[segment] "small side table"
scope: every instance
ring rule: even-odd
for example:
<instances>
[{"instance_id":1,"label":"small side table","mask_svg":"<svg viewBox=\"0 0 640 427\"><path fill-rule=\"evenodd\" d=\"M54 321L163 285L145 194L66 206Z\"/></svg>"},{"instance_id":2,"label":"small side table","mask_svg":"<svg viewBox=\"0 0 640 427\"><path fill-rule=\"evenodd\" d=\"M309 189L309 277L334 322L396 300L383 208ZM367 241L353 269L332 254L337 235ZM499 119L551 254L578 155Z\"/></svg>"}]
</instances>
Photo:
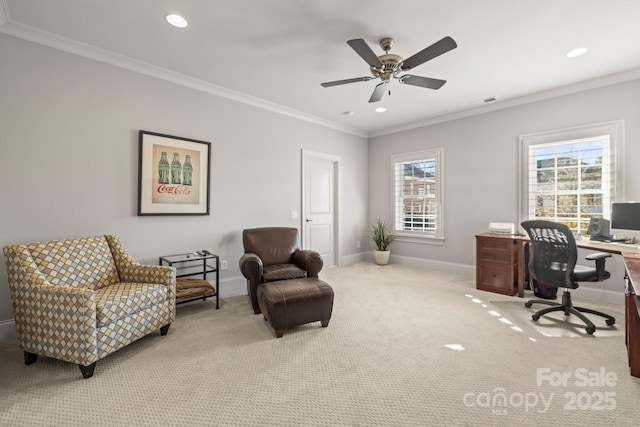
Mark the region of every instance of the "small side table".
<instances>
[{"instance_id":1,"label":"small side table","mask_svg":"<svg viewBox=\"0 0 640 427\"><path fill-rule=\"evenodd\" d=\"M175 266L177 272L176 277L180 278L201 275L205 281L208 273L215 273L215 287L212 286L213 294L208 290L200 295L191 295L185 298L177 299L176 304L179 304L201 299L205 300L207 297L216 295L216 309L219 309L219 289L220 285L219 276L219 256L211 253L203 254L195 252L189 253L164 256L159 257L159 265ZM210 264L211 260L215 260L215 266ZM179 271L188 271L181 274Z\"/></svg>"}]
</instances>

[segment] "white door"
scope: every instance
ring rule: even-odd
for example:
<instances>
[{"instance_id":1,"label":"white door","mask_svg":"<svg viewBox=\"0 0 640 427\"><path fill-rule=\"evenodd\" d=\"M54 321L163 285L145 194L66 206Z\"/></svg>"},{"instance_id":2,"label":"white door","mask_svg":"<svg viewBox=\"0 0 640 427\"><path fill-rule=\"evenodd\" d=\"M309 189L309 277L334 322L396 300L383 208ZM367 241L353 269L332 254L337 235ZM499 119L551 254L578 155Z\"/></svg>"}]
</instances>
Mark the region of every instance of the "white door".
<instances>
[{"instance_id":1,"label":"white door","mask_svg":"<svg viewBox=\"0 0 640 427\"><path fill-rule=\"evenodd\" d=\"M337 254L336 243L336 183L337 179L336 168L337 161L330 156L304 151L303 156L304 171L303 196L303 248L315 250L322 255L325 267L336 265Z\"/></svg>"}]
</instances>

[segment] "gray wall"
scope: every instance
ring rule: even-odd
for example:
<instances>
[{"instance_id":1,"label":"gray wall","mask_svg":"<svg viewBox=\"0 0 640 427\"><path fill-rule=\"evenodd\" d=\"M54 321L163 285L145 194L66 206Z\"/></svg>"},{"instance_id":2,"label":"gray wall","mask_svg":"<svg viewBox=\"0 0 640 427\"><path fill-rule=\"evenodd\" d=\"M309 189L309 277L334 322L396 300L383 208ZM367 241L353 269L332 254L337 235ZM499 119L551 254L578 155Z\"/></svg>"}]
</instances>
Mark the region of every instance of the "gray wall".
<instances>
[{"instance_id":1,"label":"gray wall","mask_svg":"<svg viewBox=\"0 0 640 427\"><path fill-rule=\"evenodd\" d=\"M487 230L489 222L518 222L518 135L623 119L625 123L625 187L627 200L640 200L640 101L640 81L636 80L587 91L402 132L369 139L369 203L370 221L378 215L391 219L391 196L390 155L444 146L444 198L445 242L443 246L398 242L393 243L391 249L396 261L403 262L403 256L444 264L475 265L475 250L474 235ZM619 258L610 263L617 276L597 287L618 292L621 288L622 263Z\"/></svg>"},{"instance_id":2,"label":"gray wall","mask_svg":"<svg viewBox=\"0 0 640 427\"><path fill-rule=\"evenodd\" d=\"M342 235L343 255L357 259L356 241L362 240L367 221L367 139L303 121L6 36L0 34L0 184L2 199L0 226L0 246L36 241L110 233L118 235L134 257L143 263L157 263L157 256L206 248L228 260L229 270L221 274L223 282L244 286L236 264L242 253L241 230L249 227L275 225L300 227L300 219L290 220L289 210L301 211L301 150L306 149L340 156L342 161ZM212 142L211 215L192 217L136 217L138 153L137 131L148 130ZM0 323L13 317L3 259L0 264ZM222 288L222 296L231 290Z\"/></svg>"},{"instance_id":3,"label":"gray wall","mask_svg":"<svg viewBox=\"0 0 640 427\"><path fill-rule=\"evenodd\" d=\"M342 246L345 259L359 259L356 241L362 240L370 221L379 215L390 218L389 155L444 146L445 184L445 245L435 246L396 242L391 246L397 261L410 259L465 266L470 273L475 262L474 235L485 230L490 221L517 222L517 143L519 135L619 119L625 119L626 198L640 200L640 169L636 166L640 158L640 81L629 82L371 139L362 138L194 90L0 34L0 159L0 186L1 192L0 245L108 233L118 234L131 253L141 262L156 263L158 255L208 248L229 261L229 270L222 273L222 279L231 285L240 282L237 261L242 252L240 233L243 228L266 225L300 226L300 220L290 220L289 210L301 210L301 149L340 155L343 163L342 202ZM137 132L139 128L212 142L211 216L196 217L136 217L137 189ZM0 325L13 317L3 260L0 269ZM616 276L601 287L619 292L622 263L616 259L611 264Z\"/></svg>"}]
</instances>

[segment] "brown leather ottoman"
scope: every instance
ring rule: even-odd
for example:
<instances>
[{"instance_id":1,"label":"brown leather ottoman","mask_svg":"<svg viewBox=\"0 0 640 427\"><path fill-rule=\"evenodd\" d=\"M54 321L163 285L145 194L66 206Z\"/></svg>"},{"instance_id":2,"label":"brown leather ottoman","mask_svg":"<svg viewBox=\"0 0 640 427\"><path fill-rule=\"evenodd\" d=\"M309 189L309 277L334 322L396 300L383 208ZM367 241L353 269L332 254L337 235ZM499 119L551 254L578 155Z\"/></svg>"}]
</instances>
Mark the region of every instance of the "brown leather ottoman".
<instances>
[{"instance_id":1,"label":"brown leather ottoman","mask_svg":"<svg viewBox=\"0 0 640 427\"><path fill-rule=\"evenodd\" d=\"M257 287L257 293L258 303L265 320L269 321L275 332L277 338L282 337L283 331L300 325L317 321L321 321L322 327L327 327L332 313L333 300L334 294L333 290L328 284L317 278L302 278L263 283Z\"/></svg>"}]
</instances>

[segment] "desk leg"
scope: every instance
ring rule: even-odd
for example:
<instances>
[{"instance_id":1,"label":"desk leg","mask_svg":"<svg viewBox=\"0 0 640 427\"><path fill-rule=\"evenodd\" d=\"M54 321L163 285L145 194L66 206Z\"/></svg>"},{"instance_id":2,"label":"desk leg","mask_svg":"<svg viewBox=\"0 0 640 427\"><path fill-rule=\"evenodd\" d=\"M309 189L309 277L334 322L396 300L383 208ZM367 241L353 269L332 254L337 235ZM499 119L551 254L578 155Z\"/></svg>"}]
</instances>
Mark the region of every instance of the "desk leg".
<instances>
[{"instance_id":1,"label":"desk leg","mask_svg":"<svg viewBox=\"0 0 640 427\"><path fill-rule=\"evenodd\" d=\"M518 248L517 260L518 264L518 277L517 281L518 293L518 297L523 298L524 296L524 290L525 260L525 243L519 243Z\"/></svg>"},{"instance_id":2,"label":"desk leg","mask_svg":"<svg viewBox=\"0 0 640 427\"><path fill-rule=\"evenodd\" d=\"M627 336L628 354L630 370L632 376L636 377L640 377L640 337L638 336L640 333L640 319L638 303L636 295L631 294L626 296L626 301L627 327L626 332Z\"/></svg>"}]
</instances>

